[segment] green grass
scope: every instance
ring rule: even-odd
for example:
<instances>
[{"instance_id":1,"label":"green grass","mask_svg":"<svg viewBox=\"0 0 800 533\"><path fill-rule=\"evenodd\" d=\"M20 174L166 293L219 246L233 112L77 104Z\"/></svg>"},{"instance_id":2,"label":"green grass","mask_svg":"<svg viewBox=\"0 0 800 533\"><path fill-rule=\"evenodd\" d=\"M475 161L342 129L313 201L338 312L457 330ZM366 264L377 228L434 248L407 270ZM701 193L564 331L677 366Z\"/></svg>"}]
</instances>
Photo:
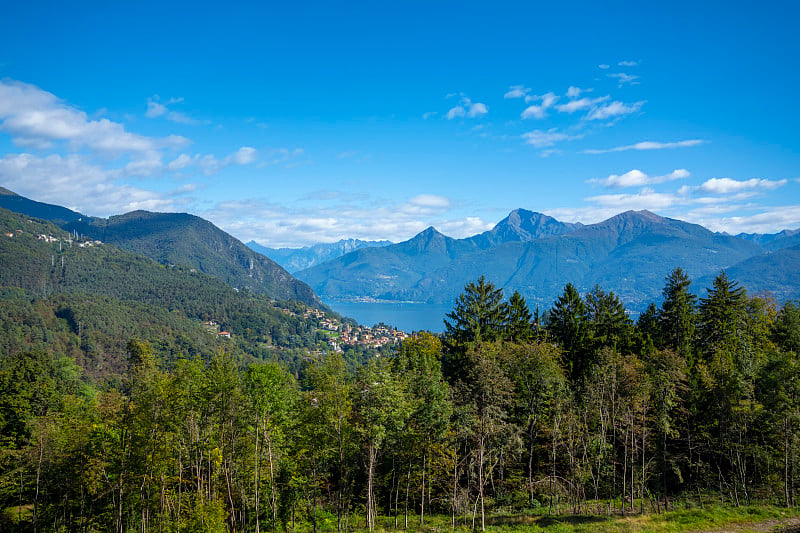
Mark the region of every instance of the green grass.
<instances>
[{"instance_id":1,"label":"green grass","mask_svg":"<svg viewBox=\"0 0 800 533\"><path fill-rule=\"evenodd\" d=\"M569 514L547 515L544 509L530 512L487 515L486 530L490 532L555 533L588 533L592 532L615 533L667 533L713 531L733 527L738 531L771 531L787 520L800 517L800 508L790 509L772 506L733 507L715 504L699 508L685 508L662 513L646 512L642 515ZM420 527L418 516L410 516L407 532L452 532L450 517L445 515L426 515L424 526ZM403 516L398 519L398 530L393 529L394 519L379 517L377 531L385 533L403 530ZM472 530L470 515L465 526L463 518L457 520L455 532L467 532ZM363 520L351 516L350 524L357 525L356 529L363 527ZM476 529L480 531L480 516L476 520Z\"/></svg>"}]
</instances>

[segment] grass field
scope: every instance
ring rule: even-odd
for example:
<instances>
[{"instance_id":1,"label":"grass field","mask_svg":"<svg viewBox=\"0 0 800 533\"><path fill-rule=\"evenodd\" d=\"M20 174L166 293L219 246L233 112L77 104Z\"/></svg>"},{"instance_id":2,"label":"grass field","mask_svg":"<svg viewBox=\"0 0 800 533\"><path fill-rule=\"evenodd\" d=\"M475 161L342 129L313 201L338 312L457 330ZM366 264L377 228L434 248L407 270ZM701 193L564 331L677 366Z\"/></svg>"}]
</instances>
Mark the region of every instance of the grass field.
<instances>
[{"instance_id":1,"label":"grass field","mask_svg":"<svg viewBox=\"0 0 800 533\"><path fill-rule=\"evenodd\" d=\"M571 514L549 515L539 512L487 515L486 530L491 532L558 533L586 533L590 532L617 533L640 533L649 532L660 533L717 531L756 532L779 531L787 525L800 526L800 508L789 509L771 506L730 507L721 505L707 505L703 508L687 508L665 512L625 515ZM420 526L418 516L410 517L407 531L424 532L443 532L452 530L451 517L436 515L426 517L424 526ZM472 531L472 516L457 521L455 531ZM383 517L379 522L379 531L394 531L394 520ZM403 516L398 519L398 530L403 530ZM480 531L479 518L477 516L475 527Z\"/></svg>"}]
</instances>

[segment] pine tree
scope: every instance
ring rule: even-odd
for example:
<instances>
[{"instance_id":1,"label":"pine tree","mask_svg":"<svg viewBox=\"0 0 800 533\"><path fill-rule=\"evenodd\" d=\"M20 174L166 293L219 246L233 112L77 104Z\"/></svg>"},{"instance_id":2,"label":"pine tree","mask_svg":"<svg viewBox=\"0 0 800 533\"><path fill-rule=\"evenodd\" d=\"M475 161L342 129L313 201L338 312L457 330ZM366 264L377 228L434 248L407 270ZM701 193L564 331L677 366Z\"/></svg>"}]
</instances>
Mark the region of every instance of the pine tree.
<instances>
[{"instance_id":1,"label":"pine tree","mask_svg":"<svg viewBox=\"0 0 800 533\"><path fill-rule=\"evenodd\" d=\"M508 312L507 305L503 303L503 289L497 289L493 283L487 281L482 275L477 281L468 283L457 299L453 311L447 314L445 321L445 337L450 344L465 346L470 343L491 342L502 337L507 323Z\"/></svg>"},{"instance_id":2,"label":"pine tree","mask_svg":"<svg viewBox=\"0 0 800 533\"><path fill-rule=\"evenodd\" d=\"M525 342L533 338L535 334L532 321L532 316L525 299L520 295L518 291L514 291L508 303L507 310L507 327L506 338L514 342Z\"/></svg>"},{"instance_id":3,"label":"pine tree","mask_svg":"<svg viewBox=\"0 0 800 533\"><path fill-rule=\"evenodd\" d=\"M583 300L577 290L571 282L565 286L564 292L559 296L550 312L547 327L548 331L562 348L565 357L566 369L573 382L579 380L590 366L589 355L587 348L587 340L588 332L586 310Z\"/></svg>"},{"instance_id":4,"label":"pine tree","mask_svg":"<svg viewBox=\"0 0 800 533\"><path fill-rule=\"evenodd\" d=\"M666 283L662 292L664 299L658 315L658 321L660 333L658 343L661 348L670 348L685 358L690 355L694 339L696 306L696 296L688 291L691 282L684 271L679 267L671 272L665 279Z\"/></svg>"},{"instance_id":5,"label":"pine tree","mask_svg":"<svg viewBox=\"0 0 800 533\"><path fill-rule=\"evenodd\" d=\"M596 351L602 347L608 347L621 350L629 342L632 331L632 321L628 316L624 306L617 296L611 291L607 292L602 290L598 285L586 295L585 302L587 321L592 341L593 349Z\"/></svg>"},{"instance_id":6,"label":"pine tree","mask_svg":"<svg viewBox=\"0 0 800 533\"><path fill-rule=\"evenodd\" d=\"M713 286L709 289L706 297L701 299L699 309L698 331L700 340L700 347L706 357L720 350L734 350L746 317L747 296L744 288L729 280L726 273L722 271L713 281Z\"/></svg>"}]
</instances>

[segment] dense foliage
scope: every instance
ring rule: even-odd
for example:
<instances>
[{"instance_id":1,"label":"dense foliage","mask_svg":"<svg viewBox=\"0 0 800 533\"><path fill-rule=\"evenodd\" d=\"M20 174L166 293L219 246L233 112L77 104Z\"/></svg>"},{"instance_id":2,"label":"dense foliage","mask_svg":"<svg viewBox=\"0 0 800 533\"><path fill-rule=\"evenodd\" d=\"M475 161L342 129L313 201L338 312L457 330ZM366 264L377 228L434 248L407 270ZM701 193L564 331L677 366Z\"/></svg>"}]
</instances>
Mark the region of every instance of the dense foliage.
<instances>
[{"instance_id":1,"label":"dense foliage","mask_svg":"<svg viewBox=\"0 0 800 533\"><path fill-rule=\"evenodd\" d=\"M691 281L680 268L667 275L661 306L652 305L634 325L617 296L598 287L583 296L568 284L542 323L518 293L507 299L485 278L468 284L447 319L446 335L420 334L405 341L393 355L373 358L353 371L340 353L306 357L294 375L281 363L233 357L231 350L190 336L165 348L157 326L113 329L125 353L123 379L101 386L89 386L84 378L75 326L90 331L91 320L115 320L114 306L135 317L137 308L123 299L89 297L81 305L62 294L34 300L21 290L7 290L3 322L18 324L19 331L4 333L0 371L0 504L5 511L1 528L42 531L257 531L283 529L344 530L424 522L428 513L449 514L452 524L483 529L488 511L544 508L556 511L639 512L645 507L665 510L679 497L722 498L736 506L762 501L794 506L797 495L800 410L800 308L792 301L779 308L767 298L749 296L722 272L699 301L689 291ZM170 310L151 315L169 323Z\"/></svg>"}]
</instances>

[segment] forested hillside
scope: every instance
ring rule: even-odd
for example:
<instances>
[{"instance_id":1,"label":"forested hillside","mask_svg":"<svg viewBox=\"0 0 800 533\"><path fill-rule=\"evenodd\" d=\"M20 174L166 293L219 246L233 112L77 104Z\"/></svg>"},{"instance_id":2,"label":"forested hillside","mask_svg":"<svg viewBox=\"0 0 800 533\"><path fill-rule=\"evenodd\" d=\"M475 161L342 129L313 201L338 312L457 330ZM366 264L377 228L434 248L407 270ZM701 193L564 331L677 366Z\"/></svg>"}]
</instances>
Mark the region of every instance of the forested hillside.
<instances>
[{"instance_id":1,"label":"forested hillside","mask_svg":"<svg viewBox=\"0 0 800 533\"><path fill-rule=\"evenodd\" d=\"M483 277L466 285L446 319L447 331L441 338L424 333L405 341L393 356L374 358L352 373L338 352L307 359L295 377L278 363L239 365L223 351L208 359L183 357L167 363L150 342L133 338L126 343L128 370L119 384L101 389L86 386L67 354L35 350L5 355L0 363L0 430L3 437L0 491L6 526L39 531L260 531L269 529L325 531L425 526L431 514L446 515L452 528L485 529L489 515L520 512L617 514L667 510L688 499L698 504L723 501L734 507L766 502L794 507L798 488L798 425L800 421L800 308L792 302L778 308L768 299L750 296L723 272L716 276L703 299L696 299L685 271L674 269L664 280L662 305L651 305L634 324L617 296L598 287L582 295L569 283L544 316L533 315L519 292L508 297Z\"/></svg>"},{"instance_id":2,"label":"forested hillside","mask_svg":"<svg viewBox=\"0 0 800 533\"><path fill-rule=\"evenodd\" d=\"M101 241L150 258L161 264L189 267L216 277L233 287L284 300L297 300L314 307L323 307L322 303L310 287L296 279L274 261L248 248L242 243L204 219L184 213L157 213L137 211L107 218L88 217L60 206L33 201L0 187L0 208L6 208L14 212L50 221L78 237Z\"/></svg>"},{"instance_id":3,"label":"forested hillside","mask_svg":"<svg viewBox=\"0 0 800 533\"><path fill-rule=\"evenodd\" d=\"M4 332L1 338L4 355L39 349L69 357L93 377L102 380L119 379L127 367L125 345L133 337L148 339L165 362L180 356L200 355L207 358L221 350L233 352L237 360L278 359L293 367L310 351L328 349L328 336L322 333L317 318L303 316L306 305L296 302L273 300L260 295L234 289L215 277L184 267L165 267L146 257L121 250L109 244L91 240L76 240L63 230L47 222L0 210L0 287L4 287L0 304L0 315ZM229 331L231 338L218 336L218 331ZM215 328L203 327L202 322L215 322Z\"/></svg>"}]
</instances>

